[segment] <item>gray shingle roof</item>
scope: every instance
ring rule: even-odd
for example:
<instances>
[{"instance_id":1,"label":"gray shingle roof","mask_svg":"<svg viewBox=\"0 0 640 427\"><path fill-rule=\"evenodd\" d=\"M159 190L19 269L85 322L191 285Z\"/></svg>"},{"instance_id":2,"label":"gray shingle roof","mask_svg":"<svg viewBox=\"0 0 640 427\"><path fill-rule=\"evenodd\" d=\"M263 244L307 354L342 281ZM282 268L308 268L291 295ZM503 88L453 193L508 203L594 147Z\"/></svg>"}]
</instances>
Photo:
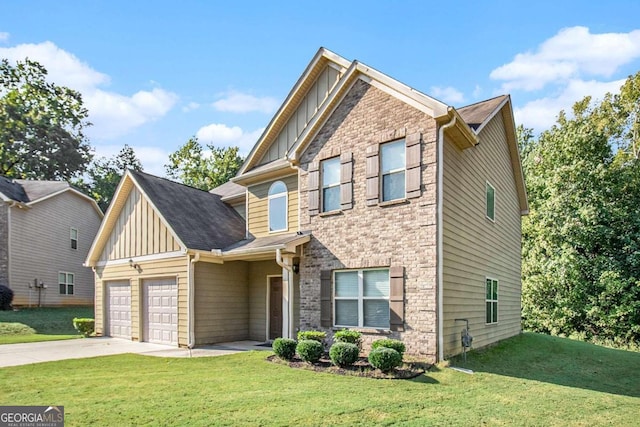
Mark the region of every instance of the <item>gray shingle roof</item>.
<instances>
[{"instance_id":1,"label":"gray shingle roof","mask_svg":"<svg viewBox=\"0 0 640 427\"><path fill-rule=\"evenodd\" d=\"M457 110L460 115L471 128L475 130L482 125L482 124L508 96L509 95L502 95L497 97L466 106L458 109Z\"/></svg>"},{"instance_id":2,"label":"gray shingle roof","mask_svg":"<svg viewBox=\"0 0 640 427\"><path fill-rule=\"evenodd\" d=\"M141 172L130 171L129 172L183 243L190 249L207 250L224 248L245 238L245 223L242 217L233 209L220 200L220 195L214 194Z\"/></svg>"},{"instance_id":3,"label":"gray shingle roof","mask_svg":"<svg viewBox=\"0 0 640 427\"><path fill-rule=\"evenodd\" d=\"M3 176L0 176L0 191L6 198L23 203L28 203L29 199L22 186L14 181Z\"/></svg>"},{"instance_id":4,"label":"gray shingle roof","mask_svg":"<svg viewBox=\"0 0 640 427\"><path fill-rule=\"evenodd\" d=\"M66 189L73 188L71 185L63 181L26 180L20 179L16 179L12 180L5 177L0 177L0 193L4 194L7 198L23 203L33 202L50 195Z\"/></svg>"}]
</instances>

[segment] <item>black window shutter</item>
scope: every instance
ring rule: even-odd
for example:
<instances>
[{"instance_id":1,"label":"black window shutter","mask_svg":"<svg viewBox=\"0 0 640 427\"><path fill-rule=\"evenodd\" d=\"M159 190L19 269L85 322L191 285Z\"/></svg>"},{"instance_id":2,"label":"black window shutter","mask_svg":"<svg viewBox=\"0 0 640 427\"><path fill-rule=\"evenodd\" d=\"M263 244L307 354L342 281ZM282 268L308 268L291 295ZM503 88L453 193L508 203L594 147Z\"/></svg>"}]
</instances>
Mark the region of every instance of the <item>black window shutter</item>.
<instances>
[{"instance_id":1,"label":"black window shutter","mask_svg":"<svg viewBox=\"0 0 640 427\"><path fill-rule=\"evenodd\" d=\"M353 167L353 156L351 152L341 153L340 159L341 167L341 178L340 193L341 209L345 210L352 209L353 205L352 198L353 200L353 185L352 181Z\"/></svg>"},{"instance_id":2,"label":"black window shutter","mask_svg":"<svg viewBox=\"0 0 640 427\"><path fill-rule=\"evenodd\" d=\"M319 195L320 191L319 172L319 162L313 162L309 164L308 175L308 202L309 206L308 208L310 216L318 215L319 211Z\"/></svg>"},{"instance_id":3,"label":"black window shutter","mask_svg":"<svg viewBox=\"0 0 640 427\"><path fill-rule=\"evenodd\" d=\"M380 186L379 179L379 144L375 144L367 147L366 152L366 202L367 206L372 206L378 204L379 200L379 190Z\"/></svg>"},{"instance_id":4,"label":"black window shutter","mask_svg":"<svg viewBox=\"0 0 640 427\"><path fill-rule=\"evenodd\" d=\"M420 197L421 193L421 134L419 133L409 134L405 139L406 147L406 198L413 198Z\"/></svg>"},{"instance_id":5,"label":"black window shutter","mask_svg":"<svg viewBox=\"0 0 640 427\"><path fill-rule=\"evenodd\" d=\"M332 275L330 270L323 270L320 275L321 287L320 291L321 319L321 327L332 327L332 317L331 294L331 283Z\"/></svg>"},{"instance_id":6,"label":"black window shutter","mask_svg":"<svg viewBox=\"0 0 640 427\"><path fill-rule=\"evenodd\" d=\"M404 267L400 266L401 267L390 267L390 298L389 302L390 312L390 330L395 331L404 331Z\"/></svg>"}]
</instances>

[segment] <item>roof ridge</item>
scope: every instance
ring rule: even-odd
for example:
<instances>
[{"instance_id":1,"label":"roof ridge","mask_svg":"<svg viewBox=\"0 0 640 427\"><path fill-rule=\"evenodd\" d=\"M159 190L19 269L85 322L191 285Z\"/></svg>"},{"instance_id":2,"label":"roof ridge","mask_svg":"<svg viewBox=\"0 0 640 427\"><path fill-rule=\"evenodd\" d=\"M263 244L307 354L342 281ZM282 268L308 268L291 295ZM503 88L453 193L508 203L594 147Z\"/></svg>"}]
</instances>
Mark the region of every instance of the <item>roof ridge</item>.
<instances>
[{"instance_id":1,"label":"roof ridge","mask_svg":"<svg viewBox=\"0 0 640 427\"><path fill-rule=\"evenodd\" d=\"M165 177L162 177L145 172L141 171L137 171L132 169L128 169L129 172L133 174L138 174L155 179L162 180L172 184L178 185L184 187L188 189L196 190L201 192L210 194L214 194L209 191L205 190L195 187L176 181L174 181Z\"/></svg>"},{"instance_id":2,"label":"roof ridge","mask_svg":"<svg viewBox=\"0 0 640 427\"><path fill-rule=\"evenodd\" d=\"M480 104L488 102L496 99L506 97L510 95L506 94L502 94L494 97L479 101L473 102L475 103L469 104L461 107L455 108L458 110L474 106Z\"/></svg>"}]
</instances>

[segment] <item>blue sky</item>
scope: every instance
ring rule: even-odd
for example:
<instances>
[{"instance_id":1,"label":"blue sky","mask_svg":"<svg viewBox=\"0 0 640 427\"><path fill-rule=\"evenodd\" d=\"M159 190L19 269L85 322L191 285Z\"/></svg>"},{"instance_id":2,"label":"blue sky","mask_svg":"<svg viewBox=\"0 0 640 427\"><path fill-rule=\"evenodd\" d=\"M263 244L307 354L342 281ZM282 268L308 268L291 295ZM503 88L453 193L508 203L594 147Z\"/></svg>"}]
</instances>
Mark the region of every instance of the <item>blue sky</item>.
<instances>
[{"instance_id":1,"label":"blue sky","mask_svg":"<svg viewBox=\"0 0 640 427\"><path fill-rule=\"evenodd\" d=\"M238 146L247 153L319 47L323 46L348 59L358 60L455 108L508 92L512 97L517 122L541 131L552 125L559 111L587 95L599 98L608 91L616 91L627 76L640 71L640 2L636 0L519 2L513 1L327 1L309 3L297 1L220 2L216 1L10 1L4 0L0 17L0 56L14 61L26 57L39 61L49 70L51 80L81 91L94 125L87 131L97 156L112 156L126 143L134 147L147 172L162 175L170 154L194 135L217 146Z\"/></svg>"}]
</instances>

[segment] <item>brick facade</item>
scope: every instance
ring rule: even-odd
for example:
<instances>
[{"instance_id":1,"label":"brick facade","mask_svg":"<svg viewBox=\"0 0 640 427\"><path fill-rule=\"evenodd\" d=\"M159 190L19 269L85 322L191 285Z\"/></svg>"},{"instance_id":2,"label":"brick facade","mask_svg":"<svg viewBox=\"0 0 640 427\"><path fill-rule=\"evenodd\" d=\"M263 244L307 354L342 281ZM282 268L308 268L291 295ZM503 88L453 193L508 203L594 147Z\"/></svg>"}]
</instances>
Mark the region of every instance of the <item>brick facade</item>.
<instances>
[{"instance_id":1,"label":"brick facade","mask_svg":"<svg viewBox=\"0 0 640 427\"><path fill-rule=\"evenodd\" d=\"M300 267L300 330L324 330L331 336L334 329L321 327L320 280L322 270L404 266L404 331L398 332L371 330L362 330L366 349L373 340L387 337L401 339L407 347L407 353L435 361L437 349L436 246L436 124L433 118L359 79L301 156L299 177L300 187L300 229L312 231L312 239L305 247ZM420 196L399 203L371 206L366 205L366 148L371 145L402 138L417 131L421 133L422 190ZM308 207L308 170L310 164L345 152L353 153L353 208L331 215L310 215Z\"/></svg>"},{"instance_id":2,"label":"brick facade","mask_svg":"<svg viewBox=\"0 0 640 427\"><path fill-rule=\"evenodd\" d=\"M9 229L8 220L8 211L9 207L5 204L1 202L0 207L0 285L9 286L8 257L9 256L8 249L8 233Z\"/></svg>"}]
</instances>

